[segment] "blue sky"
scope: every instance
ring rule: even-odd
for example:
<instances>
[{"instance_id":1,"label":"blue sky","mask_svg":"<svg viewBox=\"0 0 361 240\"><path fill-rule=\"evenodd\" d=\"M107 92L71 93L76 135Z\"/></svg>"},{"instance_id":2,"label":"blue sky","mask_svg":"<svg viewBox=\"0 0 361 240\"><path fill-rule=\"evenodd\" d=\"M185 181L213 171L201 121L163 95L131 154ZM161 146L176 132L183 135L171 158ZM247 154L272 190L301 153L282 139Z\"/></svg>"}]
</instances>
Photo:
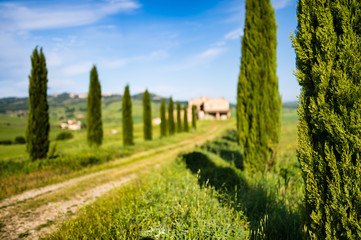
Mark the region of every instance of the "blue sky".
<instances>
[{"instance_id":1,"label":"blue sky","mask_svg":"<svg viewBox=\"0 0 361 240\"><path fill-rule=\"evenodd\" d=\"M201 96L224 97L235 104L241 53L241 39L245 17L245 0L119 0L47 1L0 1L0 85L0 97L19 96L27 96L28 78L30 71L30 56L35 46L41 46L45 54L48 68L48 94L67 92L74 93L85 93L88 89L90 71L93 64L97 66L103 93L122 93L125 85L129 83L132 94L143 91L147 88L152 92L166 97L171 96L176 100L184 100ZM276 13L276 20L278 25L277 72L279 79L279 89L284 102L297 100L299 87L293 72L295 68L295 54L290 41L290 34L296 30L296 0L272 0Z\"/></svg>"}]
</instances>

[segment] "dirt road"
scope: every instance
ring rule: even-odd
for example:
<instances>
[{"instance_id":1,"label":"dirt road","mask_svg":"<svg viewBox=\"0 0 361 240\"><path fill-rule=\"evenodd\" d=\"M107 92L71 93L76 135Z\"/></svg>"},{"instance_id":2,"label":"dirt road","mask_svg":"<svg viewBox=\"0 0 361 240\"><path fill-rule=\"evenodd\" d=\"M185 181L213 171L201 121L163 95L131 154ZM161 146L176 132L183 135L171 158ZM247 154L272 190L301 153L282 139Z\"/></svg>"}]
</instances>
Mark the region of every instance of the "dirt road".
<instances>
[{"instance_id":1,"label":"dirt road","mask_svg":"<svg viewBox=\"0 0 361 240\"><path fill-rule=\"evenodd\" d=\"M205 133L194 136L181 142L143 152L124 158L119 159L106 163L106 169L79 177L60 183L32 190L4 199L0 201L0 239L37 239L40 235L48 233L51 228L55 228L55 224L72 215L81 207L92 202L110 190L127 182L143 173L170 161L174 160L180 152L189 150L220 134L227 126L221 122L215 122L210 130Z\"/></svg>"}]
</instances>

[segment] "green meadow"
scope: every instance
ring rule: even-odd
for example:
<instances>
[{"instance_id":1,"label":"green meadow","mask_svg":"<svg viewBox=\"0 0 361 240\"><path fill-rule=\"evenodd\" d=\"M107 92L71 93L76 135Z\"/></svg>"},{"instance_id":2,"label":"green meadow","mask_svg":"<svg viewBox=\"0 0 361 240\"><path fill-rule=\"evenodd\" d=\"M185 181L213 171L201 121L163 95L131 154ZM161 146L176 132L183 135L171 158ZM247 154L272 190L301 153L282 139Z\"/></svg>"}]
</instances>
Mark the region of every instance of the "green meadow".
<instances>
[{"instance_id":1,"label":"green meadow","mask_svg":"<svg viewBox=\"0 0 361 240\"><path fill-rule=\"evenodd\" d=\"M113 190L93 203L81 209L73 219L58 223L57 229L47 239L76 239L88 236L93 239L247 239L302 239L302 227L300 221L301 204L303 196L303 184L296 156L297 113L295 108L284 108L282 114L282 121L281 140L277 160L273 168L265 173L254 173L243 169L241 152L236 142L236 131L232 128L225 131L220 136L197 147L191 151L184 152L168 164L156 171L144 174L138 179L125 186Z\"/></svg>"}]
</instances>

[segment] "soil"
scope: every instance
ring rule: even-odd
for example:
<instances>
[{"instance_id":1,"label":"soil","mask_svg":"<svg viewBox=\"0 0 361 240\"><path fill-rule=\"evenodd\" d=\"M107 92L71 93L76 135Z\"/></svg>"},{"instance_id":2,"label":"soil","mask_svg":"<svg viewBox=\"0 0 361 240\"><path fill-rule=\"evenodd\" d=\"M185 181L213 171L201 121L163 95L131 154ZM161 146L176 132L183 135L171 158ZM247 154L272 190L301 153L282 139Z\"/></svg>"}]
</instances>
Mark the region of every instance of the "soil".
<instances>
[{"instance_id":1,"label":"soil","mask_svg":"<svg viewBox=\"0 0 361 240\"><path fill-rule=\"evenodd\" d=\"M112 161L109 165L107 169L77 177L63 182L36 189L29 190L20 194L4 199L0 201L0 239L37 239L41 236L45 236L50 231L58 226L63 220L75 215L80 208L91 203L112 189L118 187L159 166L165 163L175 159L180 152L192 149L195 146L201 144L219 134L219 125L216 124L211 130L206 133L181 142L143 152L129 157ZM118 164L125 161L129 161L129 164Z\"/></svg>"}]
</instances>

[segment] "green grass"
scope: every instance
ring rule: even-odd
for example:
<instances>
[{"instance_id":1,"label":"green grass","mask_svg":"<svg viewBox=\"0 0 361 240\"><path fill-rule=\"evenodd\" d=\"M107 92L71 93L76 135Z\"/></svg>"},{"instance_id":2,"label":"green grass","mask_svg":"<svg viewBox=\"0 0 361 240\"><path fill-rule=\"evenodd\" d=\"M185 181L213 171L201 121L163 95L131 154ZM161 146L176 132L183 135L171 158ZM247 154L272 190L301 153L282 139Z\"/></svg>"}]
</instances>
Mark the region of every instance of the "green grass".
<instances>
[{"instance_id":1,"label":"green grass","mask_svg":"<svg viewBox=\"0 0 361 240\"><path fill-rule=\"evenodd\" d=\"M105 128L104 144L99 148L89 148L86 143L86 133L84 130L80 131L73 131L74 138L66 140L54 141L56 134L62 131L58 129L52 132L51 137L52 138L48 159L38 160L33 162L29 160L25 150L25 145L0 145L2 159L0 161L0 199L29 189L46 185L84 174L90 171L96 171L92 166L97 166L101 169L101 165L112 160L148 150L178 142L208 131L213 123L205 121L199 123L199 128L197 132L181 133L171 137L159 138L159 126L154 126L154 139L151 141L143 141L143 124L135 124L135 145L128 147L123 147L120 128L114 128L119 131L115 134L110 133L113 128Z\"/></svg>"},{"instance_id":2,"label":"green grass","mask_svg":"<svg viewBox=\"0 0 361 240\"><path fill-rule=\"evenodd\" d=\"M75 239L79 238L102 239L241 239L245 238L256 239L302 239L302 228L300 218L300 208L303 195L303 185L295 152L297 115L295 110L288 112L283 111L283 119L287 119L283 125L278 159L273 168L265 173L253 173L242 169L241 154L241 149L237 148L235 130L228 130L224 135L202 145L197 148L192 152L182 154L168 166L158 170L125 187L117 189L81 210L75 218L58 225L58 229L48 238L53 239Z\"/></svg>"},{"instance_id":3,"label":"green grass","mask_svg":"<svg viewBox=\"0 0 361 240\"><path fill-rule=\"evenodd\" d=\"M200 188L197 183L197 177L191 174L186 168L184 162L174 162L169 166L165 167L157 173L142 177L140 181L134 182L128 186L113 191L95 203L90 205L82 210L76 219L68 221L61 225L59 230L51 235L48 239L81 239L85 237L89 239L208 239L246 239L248 235L248 225L243 214L226 204L221 203L217 200L219 193L210 187Z\"/></svg>"}]
</instances>

